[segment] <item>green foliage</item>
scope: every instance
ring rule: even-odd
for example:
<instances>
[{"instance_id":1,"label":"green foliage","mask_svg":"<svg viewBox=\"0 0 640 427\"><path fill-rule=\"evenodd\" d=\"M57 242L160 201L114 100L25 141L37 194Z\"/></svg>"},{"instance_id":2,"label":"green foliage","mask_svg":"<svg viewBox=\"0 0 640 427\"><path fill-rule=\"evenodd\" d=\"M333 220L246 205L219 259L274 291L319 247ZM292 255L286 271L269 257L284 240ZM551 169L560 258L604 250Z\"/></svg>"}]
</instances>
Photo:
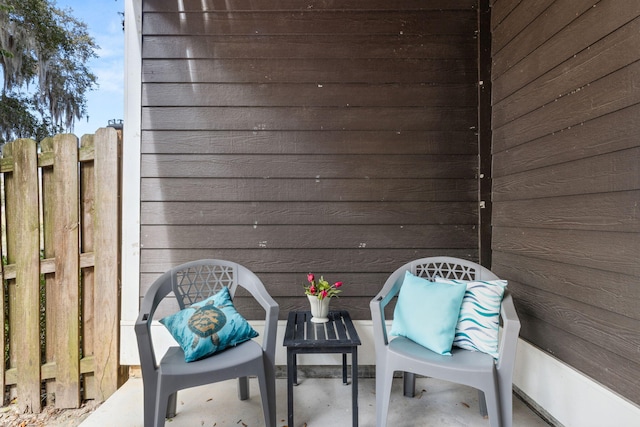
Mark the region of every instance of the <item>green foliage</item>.
<instances>
[{"instance_id":1,"label":"green foliage","mask_svg":"<svg viewBox=\"0 0 640 427\"><path fill-rule=\"evenodd\" d=\"M51 0L0 0L0 69L3 81L2 96L0 100L0 139L7 141L20 137L30 137L38 140L63 130L71 130L75 121L86 116L86 93L96 85L96 76L90 72L86 64L90 58L96 57L95 50L97 46L88 33L87 26L72 16L71 11L58 9Z\"/></svg>"}]
</instances>

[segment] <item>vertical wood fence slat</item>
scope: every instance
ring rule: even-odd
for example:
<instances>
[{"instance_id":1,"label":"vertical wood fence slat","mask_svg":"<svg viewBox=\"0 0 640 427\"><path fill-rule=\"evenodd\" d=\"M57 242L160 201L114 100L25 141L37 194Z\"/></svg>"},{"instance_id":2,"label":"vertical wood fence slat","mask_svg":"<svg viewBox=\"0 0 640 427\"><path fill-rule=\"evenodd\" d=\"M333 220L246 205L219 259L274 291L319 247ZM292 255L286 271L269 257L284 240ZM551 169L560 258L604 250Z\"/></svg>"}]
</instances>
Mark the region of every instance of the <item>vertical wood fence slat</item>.
<instances>
[{"instance_id":1,"label":"vertical wood fence slat","mask_svg":"<svg viewBox=\"0 0 640 427\"><path fill-rule=\"evenodd\" d=\"M81 184L80 189L81 211L81 253L93 252L94 248L93 241L94 237L93 232L94 223L93 218L95 210L95 174L94 161L80 163L80 176ZM82 280L82 349L83 357L94 356L94 322L95 318L93 309L94 303L94 266L82 268L81 274ZM84 399L96 399L96 388L95 376L93 372L83 373L83 383ZM81 142L81 148L93 150L94 144L94 135L83 135Z\"/></svg>"},{"instance_id":2,"label":"vertical wood fence slat","mask_svg":"<svg viewBox=\"0 0 640 427\"><path fill-rule=\"evenodd\" d=\"M0 390L9 390L9 398L16 397L21 411L40 411L44 390L47 406L55 402L55 407L79 407L81 398L92 398L103 401L116 391L126 374L119 365L119 266L120 254L119 155L121 135L113 129L100 129L95 136L86 136L80 148L74 135L60 135L42 142L39 156L36 141L18 140L4 146L0 167L4 182L4 203L0 205L5 214L4 237L6 263L0 270L3 281L3 296L0 300L0 318L5 326L0 334L8 364L0 376Z\"/></svg>"},{"instance_id":3,"label":"vertical wood fence slat","mask_svg":"<svg viewBox=\"0 0 640 427\"><path fill-rule=\"evenodd\" d=\"M6 209L5 215L6 221L6 249L7 263L15 265L16 257L16 253L17 229L18 213L15 208L15 204L16 196L13 170L9 173L5 174L5 206L10 207ZM17 362L17 345L18 337L15 330L15 326L18 322L17 315L17 311L13 308L16 303L16 282L15 278L6 280L6 287L8 307L9 355L9 369L15 369ZM13 143L5 145L3 149L4 157L10 157L12 167L13 165ZM9 399L15 397L16 393L15 387L9 395Z\"/></svg>"},{"instance_id":4,"label":"vertical wood fence slat","mask_svg":"<svg viewBox=\"0 0 640 427\"><path fill-rule=\"evenodd\" d=\"M2 289L2 293L0 299L0 321L2 326L0 329L0 348L2 351L2 371L0 374L0 391L2 391L2 395L0 395L0 403L3 407L5 404L5 395L4 391L6 386L6 379L4 365L5 367L5 355L8 350L6 342L7 337L4 325L7 325L8 319L5 314L8 305L5 302L5 296L7 293L7 285L8 281L3 280L0 284L0 289ZM3 223L2 218L6 218L5 204L0 201L0 223ZM6 263L0 261L0 272L3 278L5 277L5 269L4 264ZM2 260L4 246L0 243L0 260ZM5 182L4 178L1 183L2 193L5 191Z\"/></svg>"},{"instance_id":5,"label":"vertical wood fence slat","mask_svg":"<svg viewBox=\"0 0 640 427\"><path fill-rule=\"evenodd\" d=\"M56 270L55 274L58 297L58 305L60 316L57 317L56 364L57 368L56 379L58 386L56 390L56 408L77 408L80 403L80 372L79 363L80 353L79 300L79 202L78 145L77 138L69 133L54 136L54 175L57 188L56 213Z\"/></svg>"},{"instance_id":6,"label":"vertical wood fence slat","mask_svg":"<svg viewBox=\"0 0 640 427\"><path fill-rule=\"evenodd\" d=\"M104 338L95 343L95 373L97 384L97 398L101 400L115 392L118 386L119 360L119 326L118 322L119 268L119 235L113 231L120 229L119 219L118 180L119 176L118 157L119 136L114 128L102 128L95 133L95 213L94 217L95 279L94 311L95 315L95 335Z\"/></svg>"},{"instance_id":7,"label":"vertical wood fence slat","mask_svg":"<svg viewBox=\"0 0 640 427\"><path fill-rule=\"evenodd\" d=\"M23 412L31 411L40 412L40 297L39 286L39 253L40 249L38 161L35 141L25 139L20 139L14 142L14 174L16 197L16 209L21 218L17 230L20 237L16 243L16 293L18 316L18 324L14 327L19 338L17 343L18 349L17 366L18 376L21 380L17 386L19 408Z\"/></svg>"},{"instance_id":8,"label":"vertical wood fence slat","mask_svg":"<svg viewBox=\"0 0 640 427\"><path fill-rule=\"evenodd\" d=\"M55 240L55 202L58 198L56 194L56 187L54 177L53 166L41 167L42 181L43 241L43 255L45 259L54 258L56 245ZM56 360L55 350L56 336L56 320L58 316L58 295L56 288L55 273L46 273L45 278L45 291L46 295L45 302L45 353L43 363L48 364L54 364ZM46 399L46 405L54 405L54 400L56 388L56 381L48 380L45 385ZM53 138L47 138L40 143L43 155L53 155Z\"/></svg>"}]
</instances>

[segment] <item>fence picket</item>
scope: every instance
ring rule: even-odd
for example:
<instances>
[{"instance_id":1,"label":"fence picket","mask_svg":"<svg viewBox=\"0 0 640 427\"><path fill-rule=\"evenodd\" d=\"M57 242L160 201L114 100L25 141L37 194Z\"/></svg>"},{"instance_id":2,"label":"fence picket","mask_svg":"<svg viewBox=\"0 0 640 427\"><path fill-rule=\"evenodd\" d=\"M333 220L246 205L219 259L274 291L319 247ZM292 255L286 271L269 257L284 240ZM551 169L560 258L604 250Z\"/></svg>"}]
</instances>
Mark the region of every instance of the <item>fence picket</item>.
<instances>
[{"instance_id":1,"label":"fence picket","mask_svg":"<svg viewBox=\"0 0 640 427\"><path fill-rule=\"evenodd\" d=\"M18 324L17 311L12 308L16 305L16 273L15 265L16 257L15 253L16 241L18 237L17 229L18 213L15 208L9 208L16 205L16 196L13 172L13 143L5 145L3 149L4 156L2 164L6 166L6 172L4 176L5 216L6 253L7 263L2 270L5 275L7 296L8 314L6 321L8 326L8 349L5 354L8 353L8 362L9 368L5 374L5 384L12 384L9 371L16 370L17 358L17 345L18 337L14 325ZM8 396L10 400L16 395L16 388L13 388ZM12 272L11 277L8 276L9 270Z\"/></svg>"},{"instance_id":2,"label":"fence picket","mask_svg":"<svg viewBox=\"0 0 640 427\"><path fill-rule=\"evenodd\" d=\"M13 327L18 338L17 371L21 380L17 388L19 408L22 412L31 411L40 412L40 317L39 264L40 241L39 230L39 188L37 154L35 140L20 139L14 142L14 180L16 195L16 209L20 218L17 229L19 237L16 242L16 294L17 324Z\"/></svg>"},{"instance_id":3,"label":"fence picket","mask_svg":"<svg viewBox=\"0 0 640 427\"><path fill-rule=\"evenodd\" d=\"M79 221L78 144L77 138L69 133L54 136L54 174L57 198L55 207L56 225L55 233L56 247L56 287L58 308L56 349L56 381L58 385L55 400L57 408L77 408L80 403L80 380L79 361L80 353L79 300Z\"/></svg>"},{"instance_id":4,"label":"fence picket","mask_svg":"<svg viewBox=\"0 0 640 427\"><path fill-rule=\"evenodd\" d=\"M80 164L81 185L80 189L81 217L81 253L93 253L94 248L93 239L95 200L95 170L93 161L87 161ZM94 353L94 312L93 308L94 300L94 281L95 273L93 265L81 269L82 285L82 351L83 357L92 357ZM95 376L91 367L91 372L83 373L83 399L96 399L96 388ZM94 155L94 135L83 135L81 142L81 152L90 152Z\"/></svg>"},{"instance_id":5,"label":"fence picket","mask_svg":"<svg viewBox=\"0 0 640 427\"><path fill-rule=\"evenodd\" d=\"M116 129L110 128L102 128L95 133L95 182L112 183L112 185L97 185L95 191L94 239L95 257L95 293L94 298L95 332L96 336L109 337L95 342L95 375L99 380L96 391L98 399L103 399L115 392L119 384L119 375L118 354L119 348L118 299L112 295L119 295L118 269L119 265L119 243L118 234L112 231L120 229L118 213L119 175L119 145L114 143L118 138Z\"/></svg>"},{"instance_id":6,"label":"fence picket","mask_svg":"<svg viewBox=\"0 0 640 427\"><path fill-rule=\"evenodd\" d=\"M58 198L56 194L56 188L53 171L53 163L48 166L43 166L41 161L42 188L43 234L43 258L48 259L55 259L55 202ZM45 286L45 350L43 363L51 366L55 364L56 320L58 316L58 295L56 291L55 276L53 272L45 273L41 262L41 274L44 274ZM46 400L45 405L55 405L54 399L56 388L56 382L51 380L45 382ZM41 157L53 157L53 138L47 138L41 142Z\"/></svg>"}]
</instances>

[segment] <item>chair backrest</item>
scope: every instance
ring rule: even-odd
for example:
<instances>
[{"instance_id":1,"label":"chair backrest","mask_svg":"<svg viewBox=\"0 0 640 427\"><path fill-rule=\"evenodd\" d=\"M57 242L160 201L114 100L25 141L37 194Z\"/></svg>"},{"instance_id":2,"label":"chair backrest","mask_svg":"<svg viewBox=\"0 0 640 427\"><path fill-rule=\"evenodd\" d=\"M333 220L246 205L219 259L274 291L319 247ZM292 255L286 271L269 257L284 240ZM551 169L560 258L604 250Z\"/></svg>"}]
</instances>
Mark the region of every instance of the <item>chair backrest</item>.
<instances>
[{"instance_id":1,"label":"chair backrest","mask_svg":"<svg viewBox=\"0 0 640 427\"><path fill-rule=\"evenodd\" d=\"M485 267L470 261L448 257L430 257L416 260L409 263L411 272L416 276L431 279L438 277L447 279L451 279L467 281L478 280L498 280L497 276ZM406 264L404 269L401 267L402 272L407 271Z\"/></svg>"},{"instance_id":2,"label":"chair backrest","mask_svg":"<svg viewBox=\"0 0 640 427\"><path fill-rule=\"evenodd\" d=\"M238 264L221 260L198 260L175 267L172 271L172 288L181 309L188 308L193 304L203 300L213 295L224 287L228 288L233 299L238 283Z\"/></svg>"},{"instance_id":3,"label":"chair backrest","mask_svg":"<svg viewBox=\"0 0 640 427\"><path fill-rule=\"evenodd\" d=\"M275 363L275 349L277 322L279 311L279 306L268 293L260 279L252 272L242 265L229 261L213 259L204 259L190 262L172 268L157 279L147 291L142 301L139 315L135 325L143 375L145 371L150 372L156 370L156 360L151 338L151 326L155 311L162 301L170 292L174 293L181 310L214 294L224 287L228 287L232 300L239 285L247 290L265 311L265 322L262 345L266 357L271 363Z\"/></svg>"},{"instance_id":4,"label":"chair backrest","mask_svg":"<svg viewBox=\"0 0 640 427\"><path fill-rule=\"evenodd\" d=\"M386 317L383 309L400 291L404 278L405 272L408 271L417 276L431 280L437 277L469 281L474 280L495 280L500 279L488 269L476 263L462 259L442 256L417 259L409 262L396 269L388 278L383 287L370 303L373 318L374 336L381 338L375 341L377 346L388 346L388 337L386 327ZM377 354L383 355L382 348L376 350Z\"/></svg>"}]
</instances>

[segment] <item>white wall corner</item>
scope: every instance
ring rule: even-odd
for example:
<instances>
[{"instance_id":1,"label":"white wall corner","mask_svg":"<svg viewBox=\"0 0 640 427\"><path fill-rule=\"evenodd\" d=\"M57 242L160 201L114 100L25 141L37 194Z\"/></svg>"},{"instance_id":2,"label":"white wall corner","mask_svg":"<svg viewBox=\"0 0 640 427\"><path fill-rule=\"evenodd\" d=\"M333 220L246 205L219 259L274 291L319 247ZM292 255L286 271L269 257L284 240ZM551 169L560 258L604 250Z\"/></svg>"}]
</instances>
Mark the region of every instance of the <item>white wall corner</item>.
<instances>
[{"instance_id":1,"label":"white wall corner","mask_svg":"<svg viewBox=\"0 0 640 427\"><path fill-rule=\"evenodd\" d=\"M518 345L513 383L535 407L539 408L544 415L549 415L556 421L566 427L640 426L640 407L631 402L547 353L520 339Z\"/></svg>"}]
</instances>

